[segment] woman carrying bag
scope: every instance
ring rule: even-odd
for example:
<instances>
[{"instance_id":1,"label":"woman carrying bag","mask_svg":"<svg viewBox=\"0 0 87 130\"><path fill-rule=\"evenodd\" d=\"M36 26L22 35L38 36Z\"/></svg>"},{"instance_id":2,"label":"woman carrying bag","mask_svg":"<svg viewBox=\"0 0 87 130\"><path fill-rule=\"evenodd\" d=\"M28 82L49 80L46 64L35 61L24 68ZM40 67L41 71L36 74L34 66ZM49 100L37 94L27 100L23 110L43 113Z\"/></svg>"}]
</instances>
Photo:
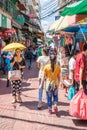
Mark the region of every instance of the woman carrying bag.
<instances>
[{"instance_id":1,"label":"woman carrying bag","mask_svg":"<svg viewBox=\"0 0 87 130\"><path fill-rule=\"evenodd\" d=\"M25 67L25 61L22 57L21 54L21 50L20 49L16 49L16 51L14 52L16 52L12 60L11 61L12 70L15 71L16 70L20 70L21 72L21 78L17 79L11 80L11 84L12 92L13 99L12 103L16 103L18 100L18 102L22 102L21 95L21 86L22 80L23 70Z\"/></svg>"}]
</instances>

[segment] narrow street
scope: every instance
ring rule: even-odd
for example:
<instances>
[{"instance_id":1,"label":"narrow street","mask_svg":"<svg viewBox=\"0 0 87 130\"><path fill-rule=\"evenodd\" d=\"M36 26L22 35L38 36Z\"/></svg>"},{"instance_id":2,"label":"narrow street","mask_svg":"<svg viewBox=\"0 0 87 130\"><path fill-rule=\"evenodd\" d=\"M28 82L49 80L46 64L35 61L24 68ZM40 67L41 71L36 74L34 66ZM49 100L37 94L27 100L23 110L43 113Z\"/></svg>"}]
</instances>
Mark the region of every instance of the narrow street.
<instances>
[{"instance_id":1,"label":"narrow street","mask_svg":"<svg viewBox=\"0 0 87 130\"><path fill-rule=\"evenodd\" d=\"M43 106L42 110L37 110L38 92L38 70L35 62L33 62L32 69L30 70L26 69L24 72L24 80L22 86L23 87L22 92L22 97L23 103L17 103L13 104L11 103L12 99L11 93L11 89L9 86L7 89L6 84L6 76L3 76L3 78L0 78L0 126L0 130L87 130L87 121L82 121L75 119L77 118L71 117L68 113L69 106L69 102L67 99L64 95L64 91L63 89L59 89L59 101L58 108L59 110L58 115L55 115L54 113L51 115L48 114L46 101L45 92L44 93L43 102ZM0 73L0 77L1 77L1 71Z\"/></svg>"}]
</instances>

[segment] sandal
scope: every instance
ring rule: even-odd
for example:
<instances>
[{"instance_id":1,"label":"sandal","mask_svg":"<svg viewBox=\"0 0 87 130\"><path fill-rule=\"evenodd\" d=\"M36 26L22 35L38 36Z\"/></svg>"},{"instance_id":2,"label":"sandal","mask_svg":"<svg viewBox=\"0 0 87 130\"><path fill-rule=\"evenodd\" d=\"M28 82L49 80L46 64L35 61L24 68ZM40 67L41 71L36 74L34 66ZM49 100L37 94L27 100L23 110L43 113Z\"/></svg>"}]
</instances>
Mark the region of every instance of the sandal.
<instances>
[{"instance_id":1,"label":"sandal","mask_svg":"<svg viewBox=\"0 0 87 130\"><path fill-rule=\"evenodd\" d=\"M51 114L52 114L52 109L48 109L48 113Z\"/></svg>"},{"instance_id":2,"label":"sandal","mask_svg":"<svg viewBox=\"0 0 87 130\"><path fill-rule=\"evenodd\" d=\"M58 108L56 107L54 107L54 112L57 113L58 113Z\"/></svg>"}]
</instances>

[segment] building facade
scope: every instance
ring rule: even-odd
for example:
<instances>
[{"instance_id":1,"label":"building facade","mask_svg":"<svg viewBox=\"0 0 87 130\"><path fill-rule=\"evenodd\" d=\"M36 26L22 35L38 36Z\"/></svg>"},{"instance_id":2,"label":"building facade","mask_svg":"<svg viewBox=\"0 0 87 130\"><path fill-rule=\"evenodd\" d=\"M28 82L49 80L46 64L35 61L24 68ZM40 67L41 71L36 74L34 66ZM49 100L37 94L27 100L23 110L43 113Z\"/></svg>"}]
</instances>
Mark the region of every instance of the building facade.
<instances>
[{"instance_id":1,"label":"building facade","mask_svg":"<svg viewBox=\"0 0 87 130\"><path fill-rule=\"evenodd\" d=\"M25 5L26 9L25 13L28 17L29 15L30 21L30 22L36 26L39 26L37 27L41 28L40 15L40 11L41 13L40 9L41 11L40 2L39 0L22 0L22 3ZM30 30L32 30L32 25L29 26ZM33 29L37 30L37 29L33 27Z\"/></svg>"},{"instance_id":2,"label":"building facade","mask_svg":"<svg viewBox=\"0 0 87 130\"><path fill-rule=\"evenodd\" d=\"M58 5L59 7L63 7L65 5L69 5L67 4L74 3L75 1L79 1L77 0L58 0Z\"/></svg>"}]
</instances>

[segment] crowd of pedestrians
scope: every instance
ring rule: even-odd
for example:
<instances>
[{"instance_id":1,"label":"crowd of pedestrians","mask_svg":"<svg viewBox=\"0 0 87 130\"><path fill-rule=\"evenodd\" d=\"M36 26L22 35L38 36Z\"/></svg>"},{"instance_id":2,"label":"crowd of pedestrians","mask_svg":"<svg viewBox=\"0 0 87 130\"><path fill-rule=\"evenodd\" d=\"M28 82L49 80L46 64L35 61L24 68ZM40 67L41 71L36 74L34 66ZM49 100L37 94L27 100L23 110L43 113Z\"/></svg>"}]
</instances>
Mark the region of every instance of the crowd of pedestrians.
<instances>
[{"instance_id":1,"label":"crowd of pedestrians","mask_svg":"<svg viewBox=\"0 0 87 130\"><path fill-rule=\"evenodd\" d=\"M58 88L60 87L61 73L61 68L58 61L57 57L58 54L56 49L45 46L41 48L39 46L38 50L33 49L29 47L26 50L24 54L24 56L23 57L20 49L16 49L15 53L9 52L7 54L3 54L3 57L6 58L5 61L7 65L8 71L11 70L12 67L14 71L15 69L20 70L21 70L21 74L23 77L23 70L26 66L27 64L27 68L30 70L32 67L32 62L34 59L37 63L37 67L39 68L38 81L38 95L37 99L38 101L37 108L40 109L43 107L43 90L47 91L46 92L46 96L48 108L48 112L51 114L53 109L51 108L53 107L55 113L58 113ZM72 89L70 89L73 85L74 92L70 99L71 100L77 94L79 90L82 90L87 96L87 82L86 73L87 67L86 63L87 51L87 44L84 44L83 47L83 51L80 53L79 51L75 51L69 61L69 69L68 67L69 73L69 77L65 79L62 83L67 90L67 95L66 95L68 98L68 100L71 93L72 95ZM12 103L19 102L21 103L22 101L21 94L21 90L22 76L20 80L15 80L11 81L11 87L13 99ZM7 86L9 86L9 81L7 77ZM54 107L52 106L53 103Z\"/></svg>"}]
</instances>

